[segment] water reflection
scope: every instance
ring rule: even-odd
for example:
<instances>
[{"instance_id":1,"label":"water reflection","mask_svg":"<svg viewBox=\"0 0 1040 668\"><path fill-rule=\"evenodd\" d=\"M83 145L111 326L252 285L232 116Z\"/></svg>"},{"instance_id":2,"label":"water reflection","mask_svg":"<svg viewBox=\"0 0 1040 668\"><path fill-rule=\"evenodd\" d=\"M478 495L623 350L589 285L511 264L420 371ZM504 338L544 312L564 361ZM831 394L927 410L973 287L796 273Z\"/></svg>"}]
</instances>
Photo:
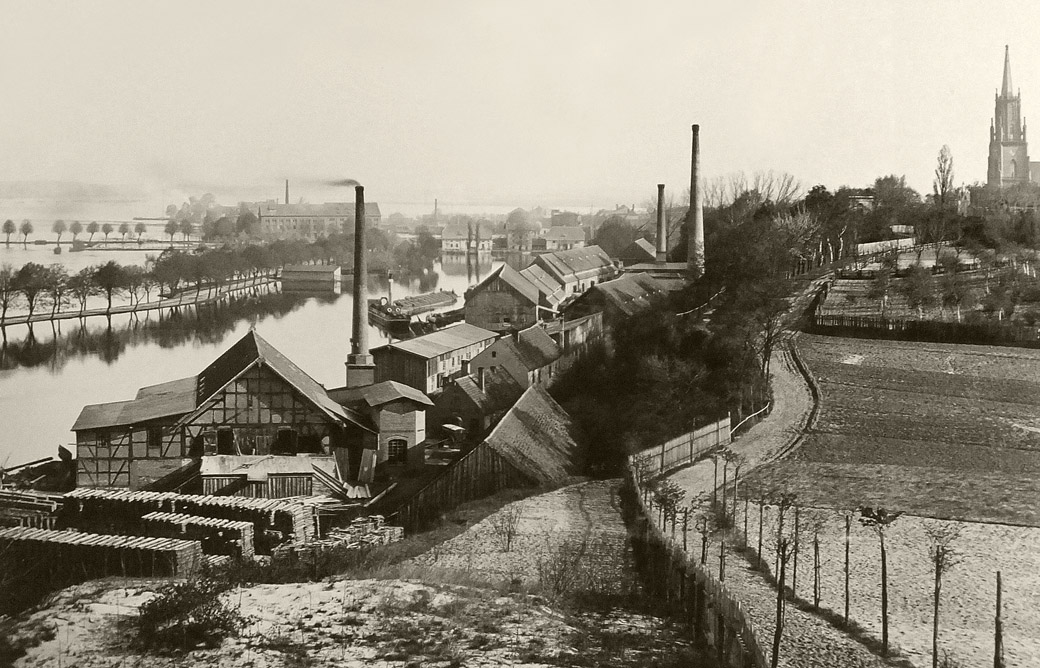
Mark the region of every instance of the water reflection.
<instances>
[{"instance_id":1,"label":"water reflection","mask_svg":"<svg viewBox=\"0 0 1040 668\"><path fill-rule=\"evenodd\" d=\"M94 356L110 365L115 362L130 348L153 343L164 349L173 349L190 343L219 344L244 321L254 323L269 316L279 320L312 299L320 303L333 303L341 296L334 293L323 294L294 292L288 293L278 292L266 287L260 287L249 293L234 296L224 302L179 308L168 311L150 311L140 315L114 317L107 322L103 318L30 325L21 340L15 339L4 329L0 349L0 370L41 367L57 373L71 361ZM39 330L46 332L42 337L38 335Z\"/></svg>"}]
</instances>

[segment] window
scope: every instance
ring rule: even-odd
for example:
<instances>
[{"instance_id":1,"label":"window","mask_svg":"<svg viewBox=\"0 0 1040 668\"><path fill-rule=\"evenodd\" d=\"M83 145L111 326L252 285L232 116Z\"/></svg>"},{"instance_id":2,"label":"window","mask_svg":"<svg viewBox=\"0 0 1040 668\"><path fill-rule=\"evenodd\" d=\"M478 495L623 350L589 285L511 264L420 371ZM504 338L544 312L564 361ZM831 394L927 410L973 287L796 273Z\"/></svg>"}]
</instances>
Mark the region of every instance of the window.
<instances>
[{"instance_id":1,"label":"window","mask_svg":"<svg viewBox=\"0 0 1040 668\"><path fill-rule=\"evenodd\" d=\"M497 351L491 351L491 356L493 359L497 357Z\"/></svg>"},{"instance_id":2,"label":"window","mask_svg":"<svg viewBox=\"0 0 1040 668\"><path fill-rule=\"evenodd\" d=\"M388 453L387 462L394 464L407 464L407 441L404 439L391 439L388 443Z\"/></svg>"},{"instance_id":3,"label":"window","mask_svg":"<svg viewBox=\"0 0 1040 668\"><path fill-rule=\"evenodd\" d=\"M147 455L150 457L157 457L161 456L162 435L162 428L158 426L151 426L147 428Z\"/></svg>"}]
</instances>

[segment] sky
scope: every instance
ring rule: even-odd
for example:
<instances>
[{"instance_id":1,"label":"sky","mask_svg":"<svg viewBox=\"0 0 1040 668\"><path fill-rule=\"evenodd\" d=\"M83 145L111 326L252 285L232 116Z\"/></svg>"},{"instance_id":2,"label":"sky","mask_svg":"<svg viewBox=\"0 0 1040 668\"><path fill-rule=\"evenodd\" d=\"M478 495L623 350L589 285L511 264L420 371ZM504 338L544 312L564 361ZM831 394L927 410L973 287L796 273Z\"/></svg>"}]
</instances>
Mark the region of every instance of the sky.
<instances>
[{"instance_id":1,"label":"sky","mask_svg":"<svg viewBox=\"0 0 1040 668\"><path fill-rule=\"evenodd\" d=\"M936 156L945 143L953 150L956 182L984 181L994 90L1000 86L1005 44L1010 45L1014 85L1021 89L1024 116L1040 118L1040 3L931 1L862 3L783 0L756 2L588 2L467 0L432 2L127 1L0 1L0 181L67 180L147 189L230 190L280 197L285 177L292 181L294 199L351 199L319 186L327 179L355 178L365 184L368 199L410 203L547 204L597 208L650 201L661 181L678 194L689 185L690 125L701 125L702 169L706 177L761 170L787 171L806 184L868 186L878 175L899 174L921 192L930 191Z\"/></svg>"}]
</instances>

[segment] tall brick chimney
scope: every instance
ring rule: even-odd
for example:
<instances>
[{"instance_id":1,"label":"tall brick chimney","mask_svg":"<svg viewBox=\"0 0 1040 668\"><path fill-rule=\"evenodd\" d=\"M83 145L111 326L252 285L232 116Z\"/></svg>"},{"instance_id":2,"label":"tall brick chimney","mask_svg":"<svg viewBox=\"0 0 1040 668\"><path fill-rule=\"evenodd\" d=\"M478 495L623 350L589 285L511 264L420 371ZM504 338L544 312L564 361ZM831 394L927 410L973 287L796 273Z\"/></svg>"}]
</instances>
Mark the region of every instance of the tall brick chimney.
<instances>
[{"instance_id":1,"label":"tall brick chimney","mask_svg":"<svg viewBox=\"0 0 1040 668\"><path fill-rule=\"evenodd\" d=\"M687 268L692 278L697 280L704 274L704 241L702 197L699 186L700 157L699 136L699 125L695 123L692 127L692 147L691 170L690 205L687 218L688 232L688 253Z\"/></svg>"},{"instance_id":2,"label":"tall brick chimney","mask_svg":"<svg viewBox=\"0 0 1040 668\"><path fill-rule=\"evenodd\" d=\"M285 204L288 205L289 203L289 181L290 180L286 179L285 184Z\"/></svg>"},{"instance_id":3,"label":"tall brick chimney","mask_svg":"<svg viewBox=\"0 0 1040 668\"><path fill-rule=\"evenodd\" d=\"M358 184L355 188L356 197L355 212L355 228L353 314L352 325L351 350L346 363L346 387L358 387L374 384L375 366L372 357L369 353L368 330L367 261L365 251L365 212L364 187Z\"/></svg>"},{"instance_id":4,"label":"tall brick chimney","mask_svg":"<svg viewBox=\"0 0 1040 668\"><path fill-rule=\"evenodd\" d=\"M658 184L657 221L656 236L657 234L656 249L656 262L663 263L667 261L667 232L665 214L664 210L665 206L665 199L664 194L665 188L665 184Z\"/></svg>"}]
</instances>

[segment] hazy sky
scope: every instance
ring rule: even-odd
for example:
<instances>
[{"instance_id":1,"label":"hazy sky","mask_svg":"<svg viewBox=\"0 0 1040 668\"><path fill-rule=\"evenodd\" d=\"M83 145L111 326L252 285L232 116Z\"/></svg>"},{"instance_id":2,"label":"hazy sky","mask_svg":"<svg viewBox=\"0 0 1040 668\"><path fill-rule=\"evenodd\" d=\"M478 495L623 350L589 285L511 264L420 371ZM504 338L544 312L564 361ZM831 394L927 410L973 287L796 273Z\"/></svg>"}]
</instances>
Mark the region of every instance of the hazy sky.
<instances>
[{"instance_id":1,"label":"hazy sky","mask_svg":"<svg viewBox=\"0 0 1040 668\"><path fill-rule=\"evenodd\" d=\"M690 124L701 123L703 167L707 175L763 169L789 171L806 184L865 185L881 174L904 174L918 190L929 191L936 154L944 143L953 149L957 182L984 180L993 91L1000 85L1004 46L1010 43L1014 84L1022 90L1024 115L1037 118L1034 160L1040 157L1040 2L762 2L441 2L139 2L0 2L0 180L57 179L166 188L185 184L268 185L277 197L283 177L293 178L295 194L321 200L307 182L351 176L366 184L370 199L401 202L560 203L603 206L648 201L661 181L678 190L688 184Z\"/></svg>"}]
</instances>

